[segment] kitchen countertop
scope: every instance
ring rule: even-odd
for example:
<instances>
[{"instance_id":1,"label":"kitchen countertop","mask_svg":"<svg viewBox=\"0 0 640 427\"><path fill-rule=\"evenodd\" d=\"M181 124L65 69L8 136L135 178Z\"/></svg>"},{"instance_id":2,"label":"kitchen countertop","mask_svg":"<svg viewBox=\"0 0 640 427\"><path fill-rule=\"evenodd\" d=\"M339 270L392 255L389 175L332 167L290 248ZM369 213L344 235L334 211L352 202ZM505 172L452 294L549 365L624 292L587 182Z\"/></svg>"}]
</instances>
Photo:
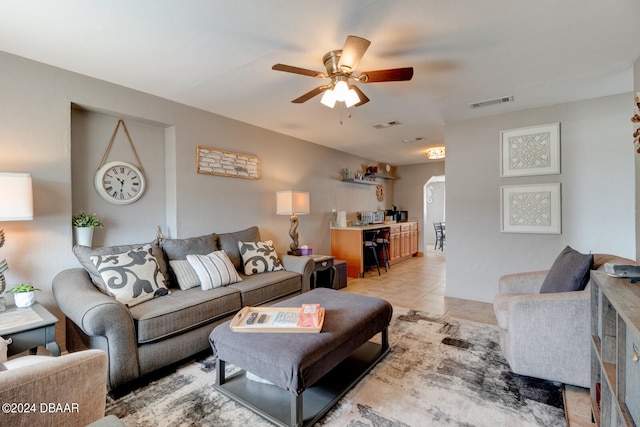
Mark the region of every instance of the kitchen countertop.
<instances>
[{"instance_id":1,"label":"kitchen countertop","mask_svg":"<svg viewBox=\"0 0 640 427\"><path fill-rule=\"evenodd\" d=\"M392 225L399 225L415 223L418 221L408 221L400 223L393 222L385 223L371 224L364 226L351 226L341 227L331 226L331 230L355 230L353 231L362 230L369 230L383 228L388 227Z\"/></svg>"}]
</instances>

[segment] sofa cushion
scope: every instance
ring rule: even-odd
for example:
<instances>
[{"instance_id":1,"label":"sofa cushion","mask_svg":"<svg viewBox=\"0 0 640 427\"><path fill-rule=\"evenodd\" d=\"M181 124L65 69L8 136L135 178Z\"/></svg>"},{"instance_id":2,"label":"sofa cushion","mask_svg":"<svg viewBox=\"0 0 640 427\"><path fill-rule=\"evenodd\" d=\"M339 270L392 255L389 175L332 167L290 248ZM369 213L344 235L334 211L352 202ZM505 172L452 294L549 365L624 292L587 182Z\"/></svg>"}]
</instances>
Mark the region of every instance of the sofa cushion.
<instances>
[{"instance_id":1,"label":"sofa cushion","mask_svg":"<svg viewBox=\"0 0 640 427\"><path fill-rule=\"evenodd\" d=\"M142 243L143 244L113 246L107 247L94 248L78 245L73 246L73 252L80 263L89 274L93 283L104 293L108 293L106 289L106 285L95 265L91 260L91 256L97 256L117 254L129 251L138 248L146 244ZM169 276L168 271L159 242L155 240L150 243L154 255L158 263L158 266L166 284L168 284Z\"/></svg>"},{"instance_id":2,"label":"sofa cushion","mask_svg":"<svg viewBox=\"0 0 640 427\"><path fill-rule=\"evenodd\" d=\"M155 341L190 330L235 313L242 308L240 294L237 289L222 287L210 290L203 291L199 288L194 288L183 291L178 289L165 297L148 301L130 308L130 312L136 325L138 343L141 344Z\"/></svg>"},{"instance_id":3,"label":"sofa cushion","mask_svg":"<svg viewBox=\"0 0 640 427\"><path fill-rule=\"evenodd\" d=\"M187 255L187 260L196 273L198 277L202 290L206 290L228 285L242 280L228 257L223 250L219 250L206 255Z\"/></svg>"},{"instance_id":4,"label":"sofa cushion","mask_svg":"<svg viewBox=\"0 0 640 427\"><path fill-rule=\"evenodd\" d=\"M199 286L200 286L200 281L196 272L187 260L170 260L169 263L170 270L175 278L178 285L181 290L184 290Z\"/></svg>"},{"instance_id":5,"label":"sofa cushion","mask_svg":"<svg viewBox=\"0 0 640 427\"><path fill-rule=\"evenodd\" d=\"M168 260L186 260L186 256L192 254L206 255L218 249L217 246L217 237L215 233L201 236L182 239L161 239L161 246Z\"/></svg>"},{"instance_id":6,"label":"sofa cushion","mask_svg":"<svg viewBox=\"0 0 640 427\"><path fill-rule=\"evenodd\" d=\"M158 296L166 295L167 291L164 281L164 277L160 271L158 261L154 255L151 245L147 244L141 247L131 249L121 253L106 255L94 255L89 258L96 267L106 285L106 289L110 295L120 302L131 307Z\"/></svg>"},{"instance_id":7,"label":"sofa cushion","mask_svg":"<svg viewBox=\"0 0 640 427\"><path fill-rule=\"evenodd\" d=\"M581 290L585 288L589 279L589 272L593 263L593 254L586 255L574 250L570 246L566 246L564 250L558 255L541 286L540 293L548 293L567 292Z\"/></svg>"},{"instance_id":8,"label":"sofa cushion","mask_svg":"<svg viewBox=\"0 0 640 427\"><path fill-rule=\"evenodd\" d=\"M302 276L298 273L281 270L282 271L266 272L261 274L249 276L241 275L244 281L227 286L227 288L233 288L241 292L243 306L258 306L291 294L301 291L302 283Z\"/></svg>"},{"instance_id":9,"label":"sofa cushion","mask_svg":"<svg viewBox=\"0 0 640 427\"><path fill-rule=\"evenodd\" d=\"M220 250L224 250L238 272L243 272L243 267L242 258L238 246L238 241L261 241L258 227L254 226L244 230L228 233L218 234L218 245Z\"/></svg>"},{"instance_id":10,"label":"sofa cushion","mask_svg":"<svg viewBox=\"0 0 640 427\"><path fill-rule=\"evenodd\" d=\"M278 271L284 269L279 259L276 251L271 240L261 242L254 242L238 241L238 247L242 258L244 274L248 276L270 271Z\"/></svg>"}]
</instances>

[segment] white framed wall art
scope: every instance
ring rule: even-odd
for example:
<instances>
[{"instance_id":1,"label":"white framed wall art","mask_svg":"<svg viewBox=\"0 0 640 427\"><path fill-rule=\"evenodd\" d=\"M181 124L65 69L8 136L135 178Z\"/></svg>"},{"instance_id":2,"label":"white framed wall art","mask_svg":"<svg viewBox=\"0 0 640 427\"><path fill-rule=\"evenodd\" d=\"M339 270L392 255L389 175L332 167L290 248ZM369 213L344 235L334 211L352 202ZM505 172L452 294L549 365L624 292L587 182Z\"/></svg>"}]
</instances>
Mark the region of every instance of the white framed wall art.
<instances>
[{"instance_id":1,"label":"white framed wall art","mask_svg":"<svg viewBox=\"0 0 640 427\"><path fill-rule=\"evenodd\" d=\"M502 131L500 135L501 177L507 177L533 175L560 174L560 122L536 126Z\"/></svg>"},{"instance_id":2,"label":"white framed wall art","mask_svg":"<svg viewBox=\"0 0 640 427\"><path fill-rule=\"evenodd\" d=\"M501 231L507 233L561 234L561 196L559 183L552 183L548 184L520 185L501 186Z\"/></svg>"}]
</instances>

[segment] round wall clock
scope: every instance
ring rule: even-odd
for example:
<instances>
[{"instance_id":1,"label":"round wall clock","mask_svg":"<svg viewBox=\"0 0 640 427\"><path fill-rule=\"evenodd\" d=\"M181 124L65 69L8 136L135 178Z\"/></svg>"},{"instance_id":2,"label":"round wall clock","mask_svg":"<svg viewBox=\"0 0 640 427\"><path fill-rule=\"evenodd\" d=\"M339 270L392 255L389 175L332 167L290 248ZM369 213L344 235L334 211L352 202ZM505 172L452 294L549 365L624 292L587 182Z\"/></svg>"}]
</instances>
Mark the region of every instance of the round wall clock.
<instances>
[{"instance_id":1,"label":"round wall clock","mask_svg":"<svg viewBox=\"0 0 640 427\"><path fill-rule=\"evenodd\" d=\"M106 164L98 169L95 175L94 183L96 190L101 197L108 202L121 205L135 202L143 195L145 188L145 178L141 170L132 164L122 161L114 161Z\"/></svg>"}]
</instances>

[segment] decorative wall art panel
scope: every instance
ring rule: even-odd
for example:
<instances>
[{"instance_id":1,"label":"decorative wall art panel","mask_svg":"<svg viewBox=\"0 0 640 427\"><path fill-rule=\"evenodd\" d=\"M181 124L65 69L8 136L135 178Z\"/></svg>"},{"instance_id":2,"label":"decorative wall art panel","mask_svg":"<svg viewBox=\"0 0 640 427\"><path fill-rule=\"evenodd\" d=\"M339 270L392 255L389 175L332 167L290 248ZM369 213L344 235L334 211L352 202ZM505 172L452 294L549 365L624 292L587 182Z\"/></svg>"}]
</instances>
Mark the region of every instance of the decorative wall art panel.
<instances>
[{"instance_id":1,"label":"decorative wall art panel","mask_svg":"<svg viewBox=\"0 0 640 427\"><path fill-rule=\"evenodd\" d=\"M501 176L505 177L531 175L560 174L560 122L545 125L502 131L500 135L501 143Z\"/></svg>"},{"instance_id":2,"label":"decorative wall art panel","mask_svg":"<svg viewBox=\"0 0 640 427\"><path fill-rule=\"evenodd\" d=\"M501 205L502 209L501 232L523 233L561 234L561 199L559 182L550 184L501 186Z\"/></svg>"},{"instance_id":3,"label":"decorative wall art panel","mask_svg":"<svg viewBox=\"0 0 640 427\"><path fill-rule=\"evenodd\" d=\"M201 174L217 175L250 179L260 179L260 163L258 157L250 155L222 150L203 146L197 146L197 172Z\"/></svg>"}]
</instances>

